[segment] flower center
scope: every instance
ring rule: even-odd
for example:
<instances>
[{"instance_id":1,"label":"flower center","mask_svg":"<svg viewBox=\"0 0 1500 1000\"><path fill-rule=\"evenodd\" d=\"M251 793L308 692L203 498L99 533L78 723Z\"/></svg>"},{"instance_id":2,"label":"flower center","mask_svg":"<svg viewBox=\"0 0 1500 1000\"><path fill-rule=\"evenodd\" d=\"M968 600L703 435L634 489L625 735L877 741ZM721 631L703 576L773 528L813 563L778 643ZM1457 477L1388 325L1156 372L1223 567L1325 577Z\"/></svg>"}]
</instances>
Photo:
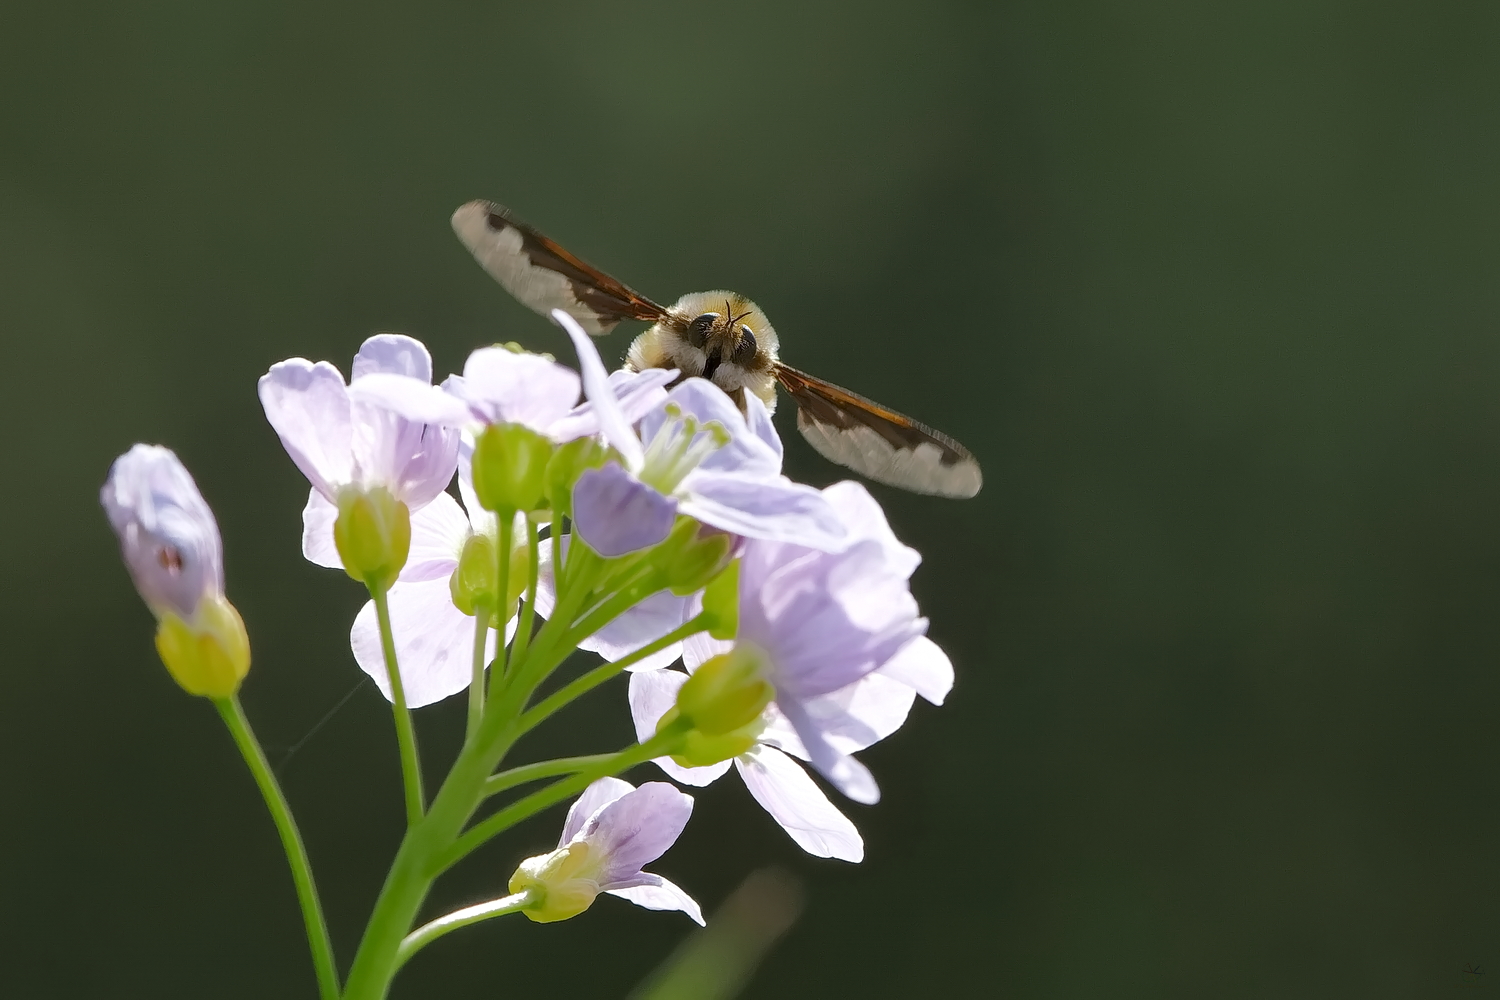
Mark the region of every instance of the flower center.
<instances>
[{"instance_id":1,"label":"flower center","mask_svg":"<svg viewBox=\"0 0 1500 1000\"><path fill-rule=\"evenodd\" d=\"M675 402L666 405L666 420L646 447L643 467L639 475L641 481L665 494L674 492L685 477L710 454L730 443L729 431L718 421L702 423L690 414L685 414Z\"/></svg>"}]
</instances>

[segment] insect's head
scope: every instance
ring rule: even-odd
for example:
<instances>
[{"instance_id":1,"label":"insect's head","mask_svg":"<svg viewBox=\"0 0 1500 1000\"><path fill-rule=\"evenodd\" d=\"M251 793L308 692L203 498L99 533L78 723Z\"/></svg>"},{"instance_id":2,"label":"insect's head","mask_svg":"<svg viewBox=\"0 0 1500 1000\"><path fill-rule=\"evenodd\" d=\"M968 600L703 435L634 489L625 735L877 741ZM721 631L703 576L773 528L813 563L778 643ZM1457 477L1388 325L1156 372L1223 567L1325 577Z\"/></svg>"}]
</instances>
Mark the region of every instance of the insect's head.
<instances>
[{"instance_id":1,"label":"insect's head","mask_svg":"<svg viewBox=\"0 0 1500 1000\"><path fill-rule=\"evenodd\" d=\"M758 354L759 346L751 326L744 321L754 312L753 307L736 312L732 301L727 298L719 309L700 313L688 322L685 337L691 346L704 352L706 358L702 377L712 379L715 371L721 364L731 363L743 368L750 368Z\"/></svg>"}]
</instances>

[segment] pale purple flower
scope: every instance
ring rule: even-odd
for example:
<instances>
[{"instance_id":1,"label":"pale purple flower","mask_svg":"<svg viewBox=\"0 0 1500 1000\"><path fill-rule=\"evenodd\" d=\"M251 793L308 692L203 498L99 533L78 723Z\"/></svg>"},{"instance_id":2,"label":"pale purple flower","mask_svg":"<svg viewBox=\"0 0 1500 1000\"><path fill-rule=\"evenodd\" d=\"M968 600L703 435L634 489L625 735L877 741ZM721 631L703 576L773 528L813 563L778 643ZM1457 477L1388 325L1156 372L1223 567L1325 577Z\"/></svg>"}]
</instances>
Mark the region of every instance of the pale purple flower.
<instances>
[{"instance_id":1,"label":"pale purple flower","mask_svg":"<svg viewBox=\"0 0 1500 1000\"><path fill-rule=\"evenodd\" d=\"M676 781L703 787L728 772L732 764L755 799L807 853L858 863L864 856L863 842L856 828L792 758L807 760L809 755L795 730L774 704L763 713L756 745L735 759L704 767L684 767L665 757L654 761ZM845 688L807 702L808 714L818 721L825 739L838 752L849 755L890 735L905 722L916 693L935 704L941 704L952 683L952 666L939 648L924 636L912 640L881 667ZM639 740L654 735L659 718L675 705L676 693L689 675L673 669L632 674L629 692L630 706ZM701 635L686 640L684 658L689 673L710 657L733 646Z\"/></svg>"},{"instance_id":2,"label":"pale purple flower","mask_svg":"<svg viewBox=\"0 0 1500 1000\"><path fill-rule=\"evenodd\" d=\"M99 497L121 545L123 559L139 594L157 617L170 613L186 621L192 621L203 599L224 594L222 543L214 515L199 492L190 474L171 450L160 446L137 444L115 460Z\"/></svg>"},{"instance_id":3,"label":"pale purple flower","mask_svg":"<svg viewBox=\"0 0 1500 1000\"><path fill-rule=\"evenodd\" d=\"M740 769L756 796L809 851L843 857L855 852L852 827L829 807L809 781L800 781L775 754L778 749L806 759L848 797L867 804L879 799L873 776L850 755L888 735L903 722L915 692L940 703L952 682L952 668L939 648L924 638L927 621L919 616L907 583L921 556L895 539L878 504L859 483L841 482L822 492L847 528L848 548L835 554L784 543L751 539L743 543L740 565L738 630L733 643L719 643L698 635L686 641L684 659L690 671L715 654L736 647L753 652L776 693L761 722L760 742ZM687 676L674 672L664 677L639 674L632 677L632 705L638 731L650 734ZM705 778L711 780L729 768L727 762Z\"/></svg>"},{"instance_id":4,"label":"pale purple flower","mask_svg":"<svg viewBox=\"0 0 1500 1000\"><path fill-rule=\"evenodd\" d=\"M468 407L472 421L481 424L519 423L559 443L599 433L599 418L591 401L579 403L581 381L577 373L544 356L500 347L475 349L467 360L462 375L452 375L443 382L443 389ZM618 371L607 377L611 400L631 419L637 419L664 399L663 386L676 376L676 371L650 370L641 373Z\"/></svg>"},{"instance_id":5,"label":"pale purple flower","mask_svg":"<svg viewBox=\"0 0 1500 1000\"><path fill-rule=\"evenodd\" d=\"M431 359L422 343L401 334L380 334L366 339L354 361L349 385L333 364L295 358L276 364L259 381L258 391L267 417L290 456L312 485L304 516L303 555L316 564L333 568L344 566L332 540L339 492L347 487L362 490L384 488L414 514L441 494L454 476L459 443L458 426L468 417L466 408L431 383Z\"/></svg>"},{"instance_id":6,"label":"pale purple flower","mask_svg":"<svg viewBox=\"0 0 1500 1000\"><path fill-rule=\"evenodd\" d=\"M574 521L577 534L600 554L611 558L654 545L665 539L678 513L736 535L800 544L819 549L837 549L846 544L841 524L823 497L815 490L780 476L780 452L764 440L769 421L759 400L747 394L747 417L721 389L704 379L688 378L668 393L666 403L641 417L639 438L630 425L635 421L618 406L593 343L572 318L556 310L553 317L570 335L578 352L584 387L597 409L599 431L621 456L623 465L585 471L574 488Z\"/></svg>"},{"instance_id":7,"label":"pale purple flower","mask_svg":"<svg viewBox=\"0 0 1500 1000\"><path fill-rule=\"evenodd\" d=\"M510 883L512 892L538 888L546 897L539 908L548 914L542 919L561 919L585 910L599 892L607 892L650 910L681 910L701 926L704 922L698 904L676 885L661 876L644 871L644 866L661 857L681 835L693 808L693 799L666 782L650 782L636 788L622 779L607 777L594 781L570 807L556 851L524 861Z\"/></svg>"}]
</instances>

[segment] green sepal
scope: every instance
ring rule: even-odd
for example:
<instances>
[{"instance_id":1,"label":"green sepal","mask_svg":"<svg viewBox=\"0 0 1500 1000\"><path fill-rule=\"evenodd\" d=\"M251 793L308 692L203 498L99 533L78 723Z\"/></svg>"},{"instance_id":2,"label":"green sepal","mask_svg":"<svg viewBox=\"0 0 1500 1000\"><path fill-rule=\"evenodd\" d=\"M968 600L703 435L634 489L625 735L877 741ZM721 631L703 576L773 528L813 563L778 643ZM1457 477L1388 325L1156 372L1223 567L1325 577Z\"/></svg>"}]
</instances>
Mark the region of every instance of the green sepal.
<instances>
[{"instance_id":1,"label":"green sepal","mask_svg":"<svg viewBox=\"0 0 1500 1000\"><path fill-rule=\"evenodd\" d=\"M335 545L347 574L374 590L387 590L396 580L408 557L411 532L409 510L405 503L397 500L383 486L367 490L352 486L340 490L337 499L338 514L334 527Z\"/></svg>"},{"instance_id":2,"label":"green sepal","mask_svg":"<svg viewBox=\"0 0 1500 1000\"><path fill-rule=\"evenodd\" d=\"M476 438L472 462L473 486L481 506L505 518L519 511L529 512L543 507L546 495L546 470L556 448L549 438L521 424L488 425Z\"/></svg>"},{"instance_id":3,"label":"green sepal","mask_svg":"<svg viewBox=\"0 0 1500 1000\"><path fill-rule=\"evenodd\" d=\"M707 630L711 638L728 641L736 637L738 622L738 599L740 559L734 559L704 587L703 612L709 619Z\"/></svg>"}]
</instances>

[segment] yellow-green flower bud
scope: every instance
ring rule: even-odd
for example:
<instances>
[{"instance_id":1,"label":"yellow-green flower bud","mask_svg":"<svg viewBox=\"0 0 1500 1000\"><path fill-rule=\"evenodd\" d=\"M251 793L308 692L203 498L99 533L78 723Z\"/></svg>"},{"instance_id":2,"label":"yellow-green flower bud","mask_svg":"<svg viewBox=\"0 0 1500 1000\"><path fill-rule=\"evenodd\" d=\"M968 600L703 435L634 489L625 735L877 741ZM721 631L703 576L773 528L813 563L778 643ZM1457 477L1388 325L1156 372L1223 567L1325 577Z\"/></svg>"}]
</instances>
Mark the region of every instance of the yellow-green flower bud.
<instances>
[{"instance_id":1,"label":"yellow-green flower bud","mask_svg":"<svg viewBox=\"0 0 1500 1000\"><path fill-rule=\"evenodd\" d=\"M576 439L558 447L550 459L546 472L547 494L551 508L556 512L568 516L572 514L572 491L580 476L588 469L601 467L609 455L608 449L591 437Z\"/></svg>"},{"instance_id":2,"label":"yellow-green flower bud","mask_svg":"<svg viewBox=\"0 0 1500 1000\"><path fill-rule=\"evenodd\" d=\"M521 424L488 425L476 438L472 462L473 485L481 506L504 517L519 511L528 512L542 507L546 496L547 468L555 447L547 437Z\"/></svg>"},{"instance_id":3,"label":"yellow-green flower bud","mask_svg":"<svg viewBox=\"0 0 1500 1000\"><path fill-rule=\"evenodd\" d=\"M473 533L464 544L457 567L450 578L450 590L455 606L466 615L475 616L477 607L482 604L493 612L500 604L496 579L498 572L495 545L487 535Z\"/></svg>"},{"instance_id":4,"label":"yellow-green flower bud","mask_svg":"<svg viewBox=\"0 0 1500 1000\"><path fill-rule=\"evenodd\" d=\"M709 766L738 756L748 751L758 742L758 738L764 727L763 721L758 717L749 724L727 734L710 735L694 728L682 736L677 750L669 755L674 762L683 767ZM674 707L666 712L658 722L657 730L659 734L683 718L678 708Z\"/></svg>"},{"instance_id":5,"label":"yellow-green flower bud","mask_svg":"<svg viewBox=\"0 0 1500 1000\"><path fill-rule=\"evenodd\" d=\"M338 494L339 513L334 528L335 545L348 575L374 589L388 589L396 580L408 557L411 533L409 511L405 503L396 499L382 486L367 491L354 487L347 487Z\"/></svg>"},{"instance_id":6,"label":"yellow-green flower bud","mask_svg":"<svg viewBox=\"0 0 1500 1000\"><path fill-rule=\"evenodd\" d=\"M242 620L233 605L223 596L204 596L190 623L170 612L161 616L156 636L156 647L164 664L176 682L190 694L217 699L228 698L236 692L250 665L250 650L248 636Z\"/></svg>"},{"instance_id":7,"label":"yellow-green flower bud","mask_svg":"<svg viewBox=\"0 0 1500 1000\"><path fill-rule=\"evenodd\" d=\"M739 560L735 559L704 587L703 612L710 619L707 630L712 638L726 641L735 638L738 628Z\"/></svg>"},{"instance_id":8,"label":"yellow-green flower bud","mask_svg":"<svg viewBox=\"0 0 1500 1000\"><path fill-rule=\"evenodd\" d=\"M599 884L589 876L596 875L597 863L591 863L589 843L576 840L552 852L527 859L519 865L509 882L509 892L518 893L530 890L532 901L521 911L534 922L552 922L571 918L588 909L600 891Z\"/></svg>"},{"instance_id":9,"label":"yellow-green flower bud","mask_svg":"<svg viewBox=\"0 0 1500 1000\"><path fill-rule=\"evenodd\" d=\"M698 667L678 691L675 709L699 732L707 736L721 736L733 733L756 722L775 694L775 688L764 676L761 654L752 648L737 646L727 653L713 657Z\"/></svg>"},{"instance_id":10,"label":"yellow-green flower bud","mask_svg":"<svg viewBox=\"0 0 1500 1000\"><path fill-rule=\"evenodd\" d=\"M530 552L523 536L520 544L513 546L509 560L507 593L502 601L496 585L497 566L495 541L487 535L473 534L466 541L457 567L450 578L450 592L456 607L464 614L474 616L481 603L492 617L493 627L500 627L513 616L518 602L528 583Z\"/></svg>"},{"instance_id":11,"label":"yellow-green flower bud","mask_svg":"<svg viewBox=\"0 0 1500 1000\"><path fill-rule=\"evenodd\" d=\"M651 561L662 571L664 581L669 589L678 596L686 596L700 590L726 568L733 545L733 536L721 531L703 526L691 518L679 517L670 535L651 554Z\"/></svg>"}]
</instances>

